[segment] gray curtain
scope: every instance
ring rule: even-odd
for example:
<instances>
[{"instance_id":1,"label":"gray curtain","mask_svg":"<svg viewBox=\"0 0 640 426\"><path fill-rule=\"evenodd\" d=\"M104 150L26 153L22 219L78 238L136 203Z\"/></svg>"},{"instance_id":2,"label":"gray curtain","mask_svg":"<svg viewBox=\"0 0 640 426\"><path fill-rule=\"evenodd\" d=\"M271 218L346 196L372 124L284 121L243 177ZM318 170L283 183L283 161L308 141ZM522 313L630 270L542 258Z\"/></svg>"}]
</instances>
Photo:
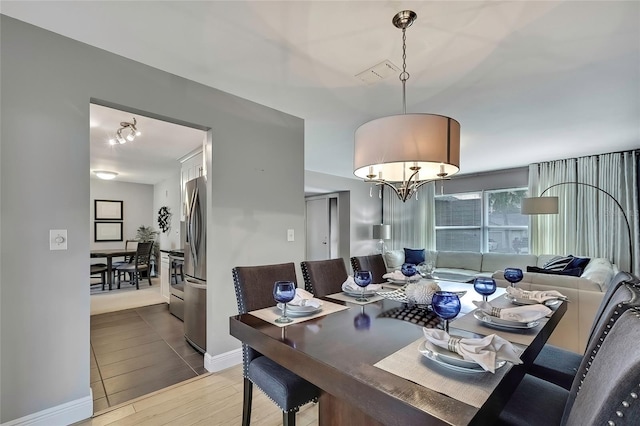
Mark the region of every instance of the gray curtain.
<instances>
[{"instance_id":1,"label":"gray curtain","mask_svg":"<svg viewBox=\"0 0 640 426\"><path fill-rule=\"evenodd\" d=\"M390 188L384 188L384 203L383 213L384 223L392 226L392 239L386 249L423 248L430 250L435 250L435 205L434 200L435 182L424 184L418 191L417 196L403 203Z\"/></svg>"},{"instance_id":2,"label":"gray curtain","mask_svg":"<svg viewBox=\"0 0 640 426\"><path fill-rule=\"evenodd\" d=\"M533 196L539 195L547 188L555 184L567 183L548 190L544 195L554 195L559 197L559 215L549 215L531 216L530 230L532 249L535 254L569 254L607 258L623 270L632 271L637 275L640 270L640 265L638 249L640 247L638 215L639 208L638 171L638 150L616 153L611 153L550 162L531 164L529 172L529 193ZM569 182L578 182L595 186L576 185ZM630 256L630 243L634 254L633 260Z\"/></svg>"}]
</instances>

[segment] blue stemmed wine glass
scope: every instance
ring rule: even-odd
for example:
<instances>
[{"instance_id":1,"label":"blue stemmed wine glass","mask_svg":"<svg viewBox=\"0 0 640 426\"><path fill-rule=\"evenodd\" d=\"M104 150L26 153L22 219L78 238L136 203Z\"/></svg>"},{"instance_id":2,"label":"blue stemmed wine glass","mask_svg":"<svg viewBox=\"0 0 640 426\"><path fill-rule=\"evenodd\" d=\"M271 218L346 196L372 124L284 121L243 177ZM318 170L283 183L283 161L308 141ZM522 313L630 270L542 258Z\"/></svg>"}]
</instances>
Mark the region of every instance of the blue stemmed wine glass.
<instances>
[{"instance_id":1,"label":"blue stemmed wine glass","mask_svg":"<svg viewBox=\"0 0 640 426\"><path fill-rule=\"evenodd\" d=\"M445 332L449 333L449 320L455 318L459 313L461 309L461 303L457 294L452 292L440 291L433 294L431 306L434 311L443 321L443 327Z\"/></svg>"},{"instance_id":2,"label":"blue stemmed wine glass","mask_svg":"<svg viewBox=\"0 0 640 426\"><path fill-rule=\"evenodd\" d=\"M365 288L371 283L372 279L372 275L370 271L357 271L354 275L354 280L357 285L361 288L361 296L355 299L356 301L361 302L368 302L368 299L364 297Z\"/></svg>"},{"instance_id":3,"label":"blue stemmed wine glass","mask_svg":"<svg viewBox=\"0 0 640 426\"><path fill-rule=\"evenodd\" d=\"M493 278L485 277L476 277L474 280L474 288L476 292L483 296L483 301L488 301L488 296L494 294L497 288L495 280Z\"/></svg>"},{"instance_id":4,"label":"blue stemmed wine glass","mask_svg":"<svg viewBox=\"0 0 640 426\"><path fill-rule=\"evenodd\" d=\"M510 282L512 287L515 287L515 283L520 282L523 278L523 272L521 269L517 268L506 268L504 271L504 278L508 281Z\"/></svg>"},{"instance_id":5,"label":"blue stemmed wine glass","mask_svg":"<svg viewBox=\"0 0 640 426\"><path fill-rule=\"evenodd\" d=\"M401 267L401 271L403 275L407 277L407 281L411 281L414 276L418 273L418 270L415 264L408 263L404 263Z\"/></svg>"},{"instance_id":6,"label":"blue stemmed wine glass","mask_svg":"<svg viewBox=\"0 0 640 426\"><path fill-rule=\"evenodd\" d=\"M364 310L364 305L362 305L361 308L361 312L354 317L354 327L358 330L367 330L370 328L371 320L370 316L365 313Z\"/></svg>"},{"instance_id":7,"label":"blue stemmed wine glass","mask_svg":"<svg viewBox=\"0 0 640 426\"><path fill-rule=\"evenodd\" d=\"M278 302L284 304L283 311L283 315L275 320L275 322L280 324L289 323L293 321L291 318L287 317L287 303L292 301L295 296L295 291L296 287L294 283L290 281L276 281L274 287L273 291L274 299Z\"/></svg>"}]
</instances>

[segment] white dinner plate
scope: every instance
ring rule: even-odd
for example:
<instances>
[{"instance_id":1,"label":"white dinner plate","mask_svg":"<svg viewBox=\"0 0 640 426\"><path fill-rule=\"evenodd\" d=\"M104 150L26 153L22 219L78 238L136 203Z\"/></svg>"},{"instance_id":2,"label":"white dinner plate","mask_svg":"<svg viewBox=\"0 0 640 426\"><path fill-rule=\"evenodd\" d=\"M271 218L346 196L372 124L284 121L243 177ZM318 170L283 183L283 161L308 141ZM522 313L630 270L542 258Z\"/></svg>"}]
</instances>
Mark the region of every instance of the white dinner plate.
<instances>
[{"instance_id":1,"label":"white dinner plate","mask_svg":"<svg viewBox=\"0 0 640 426\"><path fill-rule=\"evenodd\" d=\"M517 298L509 294L505 294L505 298L512 303L516 305L522 305L520 306L529 305L534 305L540 303L536 301L529 299ZM554 307L560 304L562 300L556 299L548 299L543 304L548 307Z\"/></svg>"},{"instance_id":2,"label":"white dinner plate","mask_svg":"<svg viewBox=\"0 0 640 426\"><path fill-rule=\"evenodd\" d=\"M317 308L312 306L303 306L287 305L287 316L294 317L300 317L312 315L322 310L321 306ZM285 306L281 303L278 303L277 306L282 312Z\"/></svg>"},{"instance_id":3,"label":"white dinner plate","mask_svg":"<svg viewBox=\"0 0 640 426\"><path fill-rule=\"evenodd\" d=\"M480 321L488 325L501 328L516 329L530 329L535 327L539 325L541 321L537 320L528 322L522 322L512 321L501 319L497 317L491 316L487 314L480 309L476 309L473 314L474 317Z\"/></svg>"},{"instance_id":4,"label":"white dinner plate","mask_svg":"<svg viewBox=\"0 0 640 426\"><path fill-rule=\"evenodd\" d=\"M406 284L407 282L407 280L405 279L397 279L387 278L387 281L391 283L400 284Z\"/></svg>"},{"instance_id":5,"label":"white dinner plate","mask_svg":"<svg viewBox=\"0 0 640 426\"><path fill-rule=\"evenodd\" d=\"M486 372L478 363L464 359L459 354L451 352L434 344L427 340L424 340L420 345L418 350L427 358L445 367L456 371L470 373L482 373ZM497 369L505 365L507 361L501 360L496 363L495 369Z\"/></svg>"}]
</instances>

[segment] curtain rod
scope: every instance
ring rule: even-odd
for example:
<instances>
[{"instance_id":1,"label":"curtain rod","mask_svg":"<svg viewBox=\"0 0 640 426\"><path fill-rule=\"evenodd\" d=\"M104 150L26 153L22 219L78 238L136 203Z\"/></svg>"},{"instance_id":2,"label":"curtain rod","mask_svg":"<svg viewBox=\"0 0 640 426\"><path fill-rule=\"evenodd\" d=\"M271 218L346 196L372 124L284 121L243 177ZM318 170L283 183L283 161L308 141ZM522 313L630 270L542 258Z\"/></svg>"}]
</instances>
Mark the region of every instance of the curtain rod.
<instances>
[{"instance_id":1,"label":"curtain rod","mask_svg":"<svg viewBox=\"0 0 640 426\"><path fill-rule=\"evenodd\" d=\"M631 149L633 150L629 150L610 152L606 152L604 153L587 155L579 157L571 157L562 159L552 160L535 163L530 163L537 165L539 169L541 164L554 162L557 161L575 160L587 158L592 157L596 157L596 160L599 161L599 156L611 154L625 153L629 153L636 156L636 157L640 156L640 150L636 149Z\"/></svg>"}]
</instances>

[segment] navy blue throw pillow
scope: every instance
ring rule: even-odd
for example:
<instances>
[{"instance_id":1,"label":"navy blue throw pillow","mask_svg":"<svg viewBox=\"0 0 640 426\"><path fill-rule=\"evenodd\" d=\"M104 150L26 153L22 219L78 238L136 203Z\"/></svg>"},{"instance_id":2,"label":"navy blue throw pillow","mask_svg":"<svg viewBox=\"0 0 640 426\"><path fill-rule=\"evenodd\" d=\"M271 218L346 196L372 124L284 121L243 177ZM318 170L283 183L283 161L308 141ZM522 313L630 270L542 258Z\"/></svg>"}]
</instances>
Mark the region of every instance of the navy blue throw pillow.
<instances>
[{"instance_id":1,"label":"navy blue throw pillow","mask_svg":"<svg viewBox=\"0 0 640 426\"><path fill-rule=\"evenodd\" d=\"M405 263L410 263L416 265L425 261L425 249L414 249L404 248L405 258Z\"/></svg>"},{"instance_id":2,"label":"navy blue throw pillow","mask_svg":"<svg viewBox=\"0 0 640 426\"><path fill-rule=\"evenodd\" d=\"M531 272L547 274L562 275L566 275L580 277L583 271L581 268L574 268L570 269L568 268L564 270L559 271L546 269L544 268L540 268L532 266L527 266L527 272Z\"/></svg>"},{"instance_id":3,"label":"navy blue throw pillow","mask_svg":"<svg viewBox=\"0 0 640 426\"><path fill-rule=\"evenodd\" d=\"M577 268L584 270L584 269L590 261L590 258L586 258L574 257L573 258L570 263L566 266L565 270Z\"/></svg>"}]
</instances>

